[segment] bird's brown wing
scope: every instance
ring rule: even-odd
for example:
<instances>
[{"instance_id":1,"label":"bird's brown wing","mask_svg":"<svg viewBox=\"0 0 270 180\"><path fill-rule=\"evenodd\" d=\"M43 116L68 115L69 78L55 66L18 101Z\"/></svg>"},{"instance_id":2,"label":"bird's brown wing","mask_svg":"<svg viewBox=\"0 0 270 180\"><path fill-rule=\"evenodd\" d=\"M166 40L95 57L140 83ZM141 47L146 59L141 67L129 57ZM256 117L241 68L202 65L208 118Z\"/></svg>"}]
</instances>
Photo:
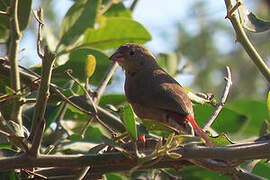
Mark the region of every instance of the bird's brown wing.
<instances>
[{"instance_id":1,"label":"bird's brown wing","mask_svg":"<svg viewBox=\"0 0 270 180\"><path fill-rule=\"evenodd\" d=\"M189 114L193 115L193 111L191 102L182 86L162 69L157 69L150 72L149 71L141 72L137 75L133 77L127 77L125 87L126 94L128 99L131 103L136 103L142 105L140 106L156 108L168 111L175 112L185 115Z\"/></svg>"}]
</instances>

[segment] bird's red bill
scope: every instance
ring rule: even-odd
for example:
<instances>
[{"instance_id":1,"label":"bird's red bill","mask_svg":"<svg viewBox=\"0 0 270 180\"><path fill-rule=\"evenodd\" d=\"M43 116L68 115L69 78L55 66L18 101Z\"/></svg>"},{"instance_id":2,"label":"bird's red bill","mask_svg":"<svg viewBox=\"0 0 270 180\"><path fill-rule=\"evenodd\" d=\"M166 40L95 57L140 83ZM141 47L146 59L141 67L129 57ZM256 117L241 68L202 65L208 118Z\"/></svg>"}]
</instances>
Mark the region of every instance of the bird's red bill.
<instances>
[{"instance_id":1,"label":"bird's red bill","mask_svg":"<svg viewBox=\"0 0 270 180\"><path fill-rule=\"evenodd\" d=\"M118 62L123 62L124 60L123 53L118 50L108 59Z\"/></svg>"}]
</instances>

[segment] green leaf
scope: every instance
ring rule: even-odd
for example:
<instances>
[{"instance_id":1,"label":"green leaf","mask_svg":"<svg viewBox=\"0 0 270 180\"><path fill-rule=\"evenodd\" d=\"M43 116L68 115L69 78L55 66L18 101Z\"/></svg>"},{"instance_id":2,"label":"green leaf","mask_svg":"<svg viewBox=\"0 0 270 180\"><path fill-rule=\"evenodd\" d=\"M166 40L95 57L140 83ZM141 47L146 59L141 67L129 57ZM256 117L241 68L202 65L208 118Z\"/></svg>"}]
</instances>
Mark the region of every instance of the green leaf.
<instances>
[{"instance_id":1,"label":"green leaf","mask_svg":"<svg viewBox=\"0 0 270 180\"><path fill-rule=\"evenodd\" d=\"M59 44L59 39L57 38L53 32L52 28L50 27L45 28L47 29L46 34L46 42L48 46L50 51L54 52L56 49L58 42Z\"/></svg>"},{"instance_id":2,"label":"green leaf","mask_svg":"<svg viewBox=\"0 0 270 180\"><path fill-rule=\"evenodd\" d=\"M172 127L170 127L160 122L159 122L152 120L146 119L142 119L142 123L145 128L149 131L157 131L166 132L170 132L170 133L178 131L179 130L177 130Z\"/></svg>"},{"instance_id":3,"label":"green leaf","mask_svg":"<svg viewBox=\"0 0 270 180\"><path fill-rule=\"evenodd\" d=\"M116 4L112 4L112 6L106 11L104 15L108 17L121 17L132 18L132 16L130 10L126 8L122 2Z\"/></svg>"},{"instance_id":4,"label":"green leaf","mask_svg":"<svg viewBox=\"0 0 270 180\"><path fill-rule=\"evenodd\" d=\"M104 106L108 104L115 105L113 106L118 106L124 103L125 101L126 103L126 98L124 94L105 94L107 95L103 95L100 100L99 105L100 106Z\"/></svg>"},{"instance_id":5,"label":"green leaf","mask_svg":"<svg viewBox=\"0 0 270 180\"><path fill-rule=\"evenodd\" d=\"M144 43L150 40L151 40L151 36L147 30L139 23L135 21L128 18L117 18L111 17L113 18L107 18L104 25L102 25L97 29L88 29L85 33L84 39L82 45L85 46L98 48L102 49L117 48L121 45L125 43Z\"/></svg>"},{"instance_id":6,"label":"green leaf","mask_svg":"<svg viewBox=\"0 0 270 180\"><path fill-rule=\"evenodd\" d=\"M266 102L264 101L266 100L256 100L248 99L244 99L242 100L238 100L231 103L226 106L227 107L232 110L245 116L248 117L247 126L246 124L244 131L241 133L248 135L259 135L259 133L262 123L264 120L265 119L269 119L269 116Z\"/></svg>"},{"instance_id":7,"label":"green leaf","mask_svg":"<svg viewBox=\"0 0 270 180\"><path fill-rule=\"evenodd\" d=\"M8 16L6 15L0 14L0 39L4 39L8 37L8 33L7 32L9 28L9 23ZM0 11L2 11L7 12L10 2L9 0L2 0L0 4Z\"/></svg>"},{"instance_id":8,"label":"green leaf","mask_svg":"<svg viewBox=\"0 0 270 180\"><path fill-rule=\"evenodd\" d=\"M266 31L270 29L270 22L268 21L263 20L257 17L254 13L250 12L250 13L246 15L245 22L243 26L246 29L252 32L259 33L257 32L262 32Z\"/></svg>"},{"instance_id":9,"label":"green leaf","mask_svg":"<svg viewBox=\"0 0 270 180\"><path fill-rule=\"evenodd\" d=\"M12 133L12 135L16 135L14 136L24 138L24 134L23 130L20 126L20 125L15 122L11 120L10 119L7 123L7 126Z\"/></svg>"},{"instance_id":10,"label":"green leaf","mask_svg":"<svg viewBox=\"0 0 270 180\"><path fill-rule=\"evenodd\" d=\"M263 160L261 160L261 161L257 163L255 167L253 168L252 173L253 173L260 176L265 177L265 178L270 179L270 163L268 163Z\"/></svg>"},{"instance_id":11,"label":"green leaf","mask_svg":"<svg viewBox=\"0 0 270 180\"><path fill-rule=\"evenodd\" d=\"M127 180L127 178L119 174L115 173L107 173L106 175L105 173L106 179L111 180Z\"/></svg>"},{"instance_id":12,"label":"green leaf","mask_svg":"<svg viewBox=\"0 0 270 180\"><path fill-rule=\"evenodd\" d=\"M181 169L180 171L176 172L174 171L176 170L171 170L173 174L177 176L182 177L183 180L217 180L230 180L231 178L225 176L221 176L216 172L203 168L196 166L189 166ZM204 177L206 178L203 178Z\"/></svg>"},{"instance_id":13,"label":"green leaf","mask_svg":"<svg viewBox=\"0 0 270 180\"><path fill-rule=\"evenodd\" d=\"M47 130L53 122L55 122L61 112L64 105L62 102L61 104L57 105L53 105L51 104L47 105L45 112L44 117L46 121L46 125L45 130ZM23 112L23 119L24 125L28 128L26 129L30 129L31 125L31 122L29 122L29 119L33 119L33 115L35 107L32 107Z\"/></svg>"},{"instance_id":14,"label":"green leaf","mask_svg":"<svg viewBox=\"0 0 270 180\"><path fill-rule=\"evenodd\" d=\"M73 6L69 9L64 18L61 26L60 35L60 44L68 45L73 42L75 42L84 32L87 28L93 28L94 26L98 8L101 2L101 0L88 0L84 1L76 1Z\"/></svg>"},{"instance_id":15,"label":"green leaf","mask_svg":"<svg viewBox=\"0 0 270 180\"><path fill-rule=\"evenodd\" d=\"M80 141L96 143L100 143L102 142L101 135L103 135L103 134L99 128L93 127L90 126L87 130L85 134L85 135L84 139L81 138L81 134L79 133L73 134L67 138L70 140L75 141Z\"/></svg>"},{"instance_id":16,"label":"green leaf","mask_svg":"<svg viewBox=\"0 0 270 180\"><path fill-rule=\"evenodd\" d=\"M216 119L211 127L215 129L218 133L227 133L231 135L235 134L236 133L240 133L242 129L243 129L245 124L247 124L247 117L243 114L237 112L228 108L228 106L225 106L220 113ZM195 105L194 107L195 119L200 127L201 126L209 119L209 118L214 110L214 108L208 105Z\"/></svg>"},{"instance_id":17,"label":"green leaf","mask_svg":"<svg viewBox=\"0 0 270 180\"><path fill-rule=\"evenodd\" d=\"M101 51L93 49L88 48L84 48L82 49L78 49L74 50L70 53L69 60L63 65L57 67L54 71L54 80L63 81L63 80L67 80L67 77L62 73L68 69L72 69L72 72L73 76L83 82L85 78L85 72L84 74L85 64L85 60L90 54L96 57L96 69L94 73L89 80L89 84L97 85L103 78L110 63L112 63L108 60L108 56Z\"/></svg>"},{"instance_id":18,"label":"green leaf","mask_svg":"<svg viewBox=\"0 0 270 180\"><path fill-rule=\"evenodd\" d=\"M4 179L3 180L5 179L8 180L6 179L11 180L19 180L19 179L16 175L16 172L13 170L9 171L1 171L0 174L0 179ZM23 178L20 177L20 179L23 179Z\"/></svg>"},{"instance_id":19,"label":"green leaf","mask_svg":"<svg viewBox=\"0 0 270 180\"><path fill-rule=\"evenodd\" d=\"M102 109L103 108L98 108L98 115L101 120L110 127L117 132L123 132L125 131L125 127L120 120L118 122L118 119L111 114L109 114ZM91 104L87 99L85 96L75 96L70 98L71 101L84 109L89 111L93 111L93 108ZM83 115L85 114L80 114L75 112L76 114L75 113L70 111L71 109L69 108L66 114L66 117L77 120L80 120L80 118L89 119L89 116Z\"/></svg>"},{"instance_id":20,"label":"green leaf","mask_svg":"<svg viewBox=\"0 0 270 180\"><path fill-rule=\"evenodd\" d=\"M68 154L76 154L80 153L87 154L89 150L90 149L96 146L98 144L94 143L81 141L73 141L71 142L65 142L61 144L59 144L57 151L62 152L64 152Z\"/></svg>"},{"instance_id":21,"label":"green leaf","mask_svg":"<svg viewBox=\"0 0 270 180\"><path fill-rule=\"evenodd\" d=\"M85 74L87 78L91 77L95 71L96 65L96 60L95 56L91 55L88 55L85 61Z\"/></svg>"},{"instance_id":22,"label":"green leaf","mask_svg":"<svg viewBox=\"0 0 270 180\"><path fill-rule=\"evenodd\" d=\"M120 110L120 114L121 118L124 123L127 130L130 136L135 140L137 140L137 133L135 117L133 110L130 104L127 104L123 107L124 108Z\"/></svg>"},{"instance_id":23,"label":"green leaf","mask_svg":"<svg viewBox=\"0 0 270 180\"><path fill-rule=\"evenodd\" d=\"M18 15L19 25L20 31L23 31L27 26L29 22L30 18L31 11L32 5L32 0L19 0L18 3Z\"/></svg>"},{"instance_id":24,"label":"green leaf","mask_svg":"<svg viewBox=\"0 0 270 180\"><path fill-rule=\"evenodd\" d=\"M219 136L215 137L210 137L208 138L212 141L211 142L215 144L215 146L224 146L232 144L229 140L225 135L226 134L220 134Z\"/></svg>"},{"instance_id":25,"label":"green leaf","mask_svg":"<svg viewBox=\"0 0 270 180\"><path fill-rule=\"evenodd\" d=\"M11 144L7 143L0 143L0 149L7 149L11 150L12 148Z\"/></svg>"},{"instance_id":26,"label":"green leaf","mask_svg":"<svg viewBox=\"0 0 270 180\"><path fill-rule=\"evenodd\" d=\"M257 17L254 13L250 12L245 8L243 0L237 0L241 2L241 6L238 9L240 19L242 26L246 29L251 32L258 33L258 32L262 32L266 31L270 29L270 22Z\"/></svg>"}]
</instances>

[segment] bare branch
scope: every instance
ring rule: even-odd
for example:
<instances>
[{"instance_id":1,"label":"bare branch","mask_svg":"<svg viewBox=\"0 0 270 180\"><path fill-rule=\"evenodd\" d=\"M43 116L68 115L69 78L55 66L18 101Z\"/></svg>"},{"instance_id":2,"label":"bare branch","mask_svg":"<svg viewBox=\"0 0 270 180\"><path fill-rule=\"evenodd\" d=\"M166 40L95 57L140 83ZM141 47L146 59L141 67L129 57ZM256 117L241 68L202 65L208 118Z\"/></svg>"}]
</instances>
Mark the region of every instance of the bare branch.
<instances>
[{"instance_id":1,"label":"bare branch","mask_svg":"<svg viewBox=\"0 0 270 180\"><path fill-rule=\"evenodd\" d=\"M38 127L35 130L35 134L32 145L29 151L28 150L28 154L34 157L37 157L39 155L39 151L41 143L42 135L45 128L45 119L43 119L40 123Z\"/></svg>"},{"instance_id":2,"label":"bare branch","mask_svg":"<svg viewBox=\"0 0 270 180\"><path fill-rule=\"evenodd\" d=\"M40 43L42 39L42 35L44 26L43 17L43 13L42 9L39 9L38 13L37 13L39 25L39 34L37 42L38 43L37 48L37 52L40 57L42 60L42 68L40 85L38 91L37 102L36 102L34 114L32 122L31 131L29 138L29 140L33 140L34 136L35 136L35 132L44 117L45 112L47 104L47 101L50 95L50 85L52 72L55 59L55 54L49 51L48 46L45 46L44 51L44 55L41 54Z\"/></svg>"},{"instance_id":3,"label":"bare branch","mask_svg":"<svg viewBox=\"0 0 270 180\"><path fill-rule=\"evenodd\" d=\"M37 52L38 56L42 59L44 58L42 53L41 50L41 43L43 39L44 25L44 20L43 9L41 8L40 7L38 11L33 11L33 13L35 18L39 23L38 37L37 40Z\"/></svg>"},{"instance_id":4,"label":"bare branch","mask_svg":"<svg viewBox=\"0 0 270 180\"><path fill-rule=\"evenodd\" d=\"M207 123L204 125L203 130L207 130L212 124L222 109L224 105L229 94L229 91L232 84L231 76L231 72L229 67L227 65L226 67L227 73L227 77L224 78L227 82L222 95L220 99L220 101L217 105L215 110L210 117Z\"/></svg>"},{"instance_id":5,"label":"bare branch","mask_svg":"<svg viewBox=\"0 0 270 180\"><path fill-rule=\"evenodd\" d=\"M113 62L109 67L104 77L104 78L99 85L96 91L94 92L96 92L96 96L94 98L94 102L98 103L98 102L104 91L107 85L113 74L116 70L118 66L119 65L115 62Z\"/></svg>"}]
</instances>

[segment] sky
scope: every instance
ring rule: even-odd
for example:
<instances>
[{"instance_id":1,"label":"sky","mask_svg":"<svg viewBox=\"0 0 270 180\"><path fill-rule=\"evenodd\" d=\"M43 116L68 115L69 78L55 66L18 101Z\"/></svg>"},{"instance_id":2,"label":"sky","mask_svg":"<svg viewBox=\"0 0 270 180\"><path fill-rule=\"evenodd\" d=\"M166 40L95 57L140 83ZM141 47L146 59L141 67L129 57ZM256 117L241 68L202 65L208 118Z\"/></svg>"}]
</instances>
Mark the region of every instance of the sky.
<instances>
[{"instance_id":1,"label":"sky","mask_svg":"<svg viewBox=\"0 0 270 180\"><path fill-rule=\"evenodd\" d=\"M195 10L191 9L192 5L199 0L166 0L168 1L160 0L139 0L139 1L133 13L134 19L144 25L152 35L152 40L145 45L155 54L162 52L170 52L175 48L177 40L177 23L181 23L188 29L190 33L196 34L198 31L197 22L190 17L192 13L196 13ZM40 59L35 52L36 48L35 40L37 35L30 32L26 32L20 46L26 49L20 54L20 64L27 66L29 66L40 63ZM209 18L208 20L220 20L229 25L229 21L224 19L226 12L226 8L223 0L205 0L208 9L207 14ZM60 24L71 4L73 4L73 0L58 1L60 0L54 0L54 9L57 13ZM185 86L189 86L192 81L192 76L188 75L186 75L176 78ZM231 41L221 35L216 37L216 42L225 52L226 48L222 45L229 42L225 41ZM33 0L33 9L37 9L39 6L39 0ZM131 0L124 0L124 4L128 5L133 1ZM246 0L247 5L252 4L249 0ZM118 74L121 71L119 67ZM232 47L231 45L226 47ZM231 49L227 49L228 52Z\"/></svg>"},{"instance_id":2,"label":"sky","mask_svg":"<svg viewBox=\"0 0 270 180\"><path fill-rule=\"evenodd\" d=\"M137 5L133 14L133 18L142 24L148 29L152 36L152 41L146 44L149 49L155 53L171 51L175 45L177 29L175 23L182 23L189 28L191 32L196 32L196 22L192 22L188 16L193 12L189 12L191 5L197 1L195 0L169 0L165 2L164 0L140 0ZM29 66L30 65L34 65L40 61L37 55L31 54L36 47L34 43L32 43L36 35L31 32L25 32L24 37L21 44L21 47L26 47L25 51L22 53L22 57L26 56L34 60L30 61L28 59L22 59L21 64ZM210 9L208 12L213 14L215 18L223 18L225 15L225 6L223 1L212 0L208 0ZM54 7L54 11L57 11L58 17L60 23L68 9L74 2L70 0L61 1L55 0L53 1ZM33 0L33 9L37 9L39 6L39 0ZM125 0L124 2L127 6L133 1L131 0ZM165 34L166 39L163 38Z\"/></svg>"}]
</instances>

